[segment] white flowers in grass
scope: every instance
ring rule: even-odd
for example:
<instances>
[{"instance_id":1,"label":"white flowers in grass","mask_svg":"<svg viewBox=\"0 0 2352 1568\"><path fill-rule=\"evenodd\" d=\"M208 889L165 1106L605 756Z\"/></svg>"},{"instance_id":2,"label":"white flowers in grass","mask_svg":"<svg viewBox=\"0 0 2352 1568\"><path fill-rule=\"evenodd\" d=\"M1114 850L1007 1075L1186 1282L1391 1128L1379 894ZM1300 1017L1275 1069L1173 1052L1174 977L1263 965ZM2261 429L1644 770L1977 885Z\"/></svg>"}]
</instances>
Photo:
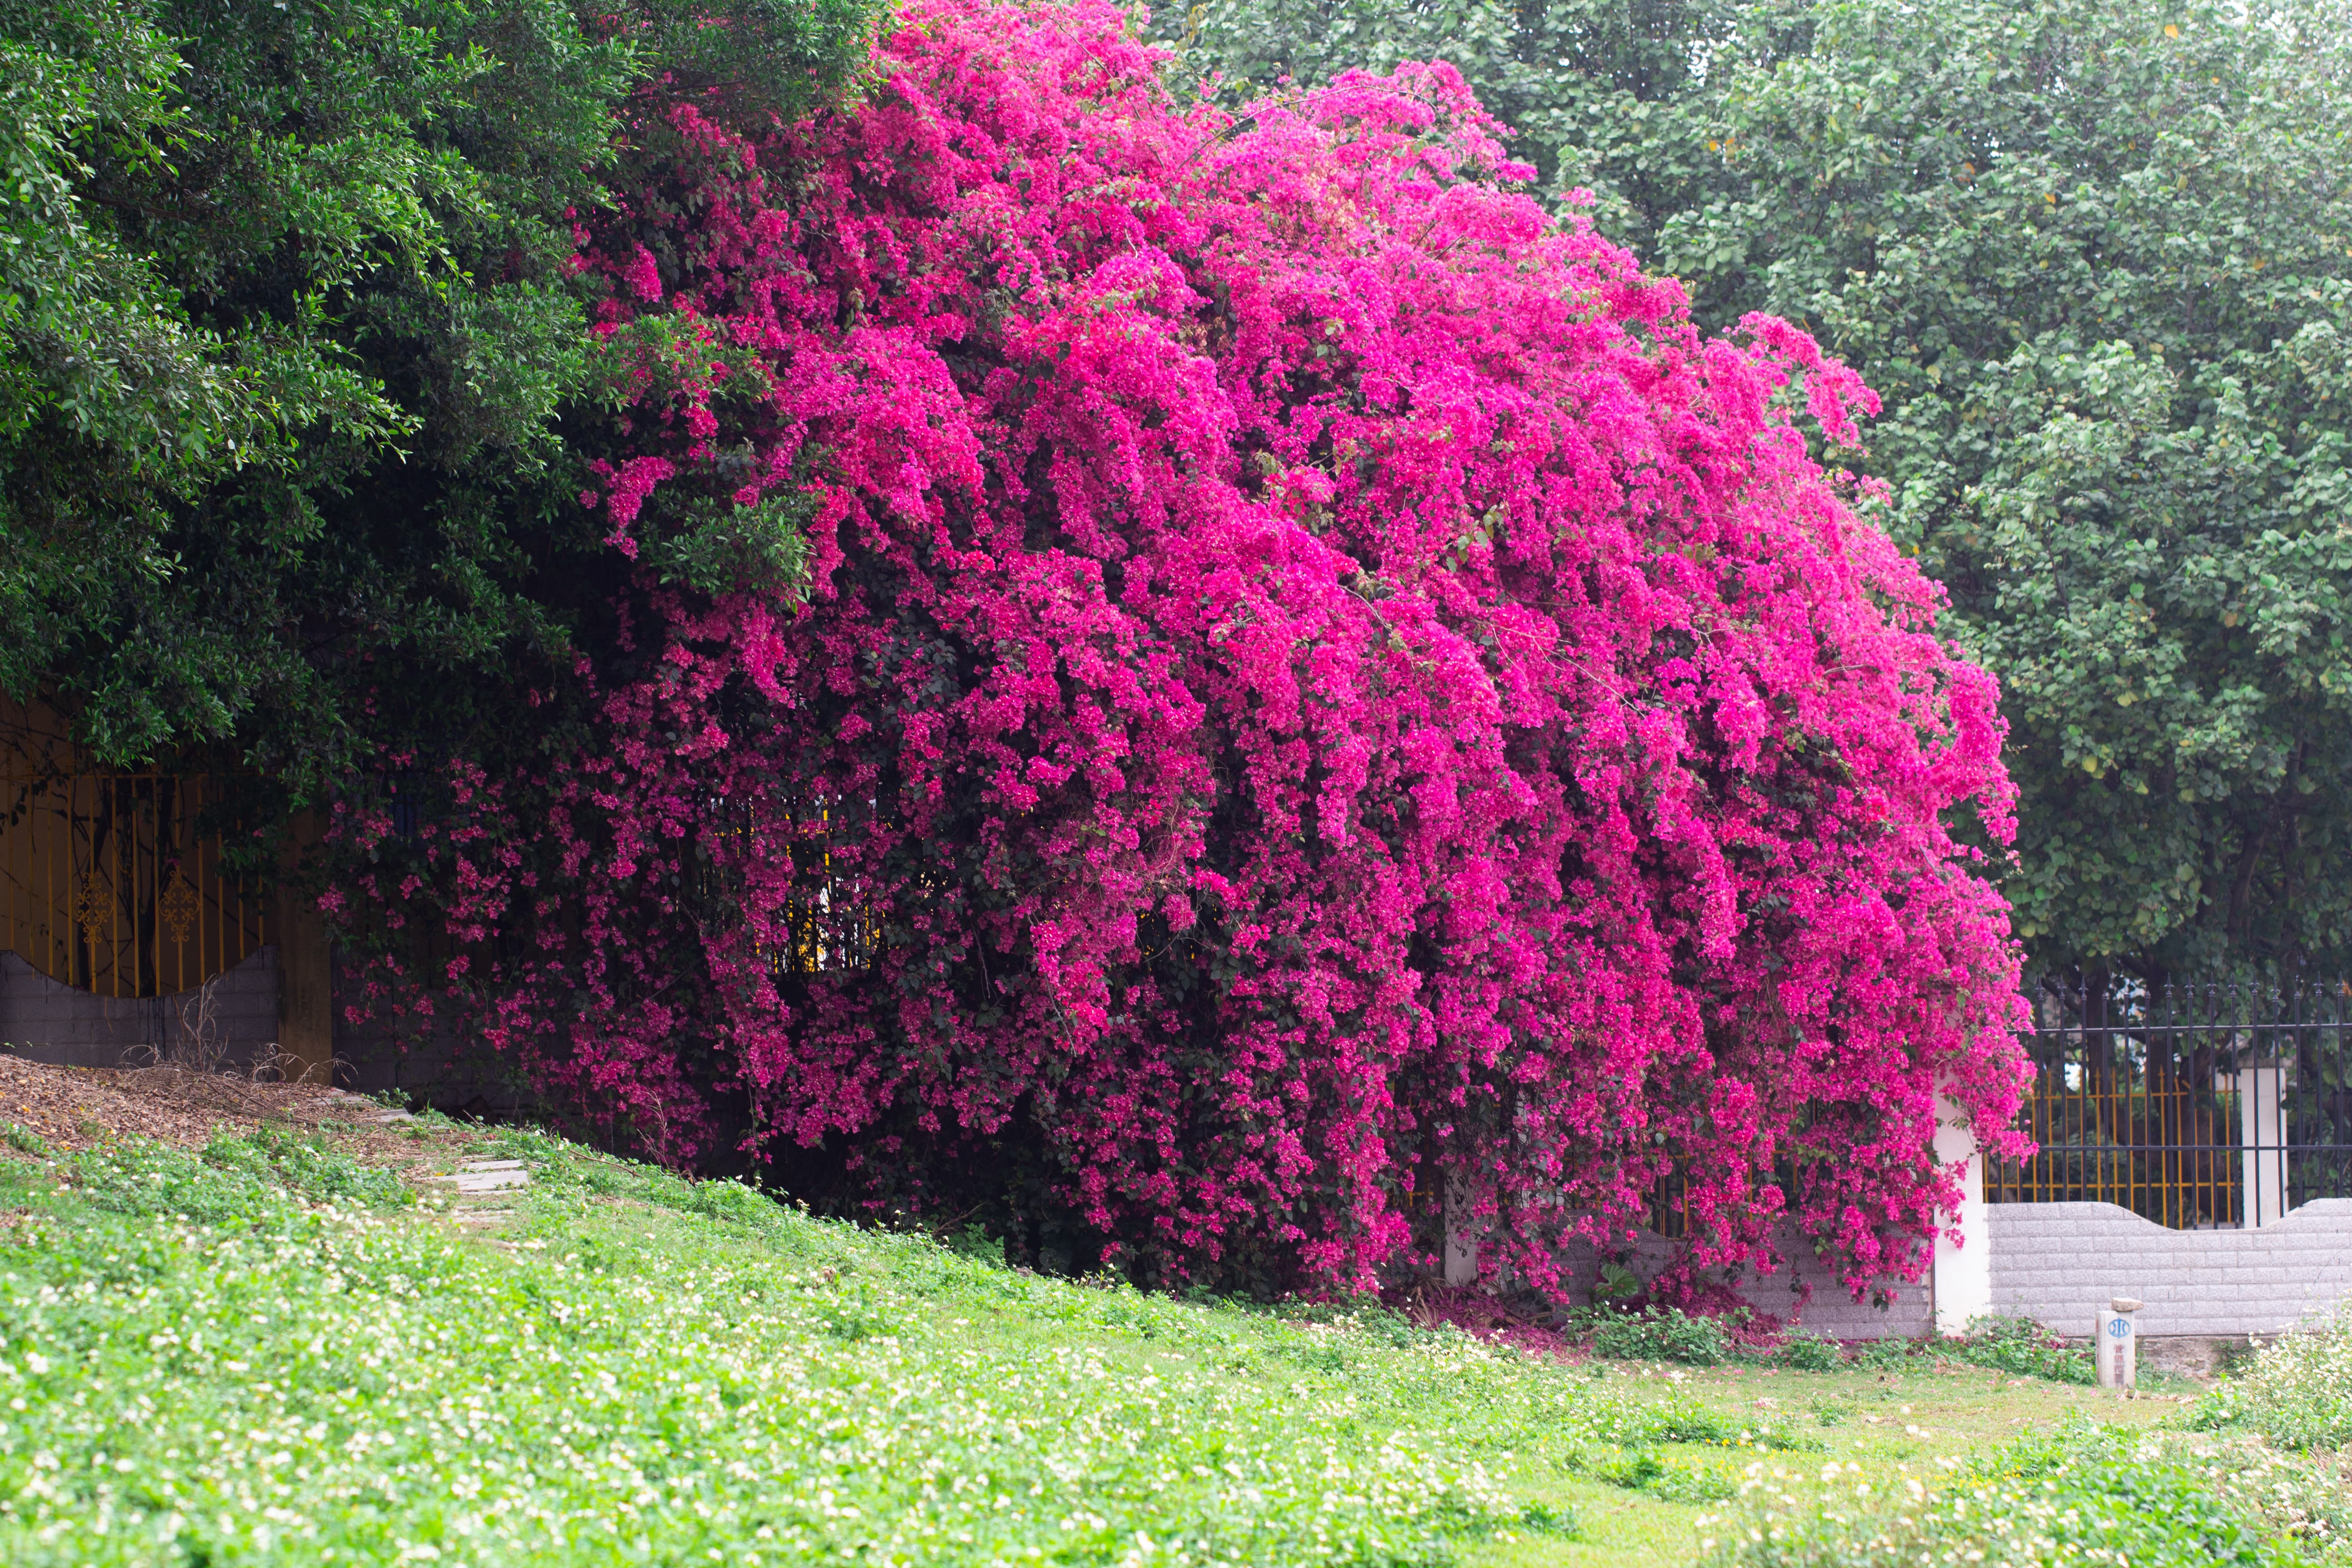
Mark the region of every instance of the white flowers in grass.
<instances>
[{"instance_id":1,"label":"white flowers in grass","mask_svg":"<svg viewBox=\"0 0 2352 1568\"><path fill-rule=\"evenodd\" d=\"M1824 1463L1816 1487L1794 1484L1814 1479L1758 1464L1748 1467L1740 1514L1701 1517L1702 1551L1748 1568L1843 1568L1847 1565L1983 1563L1988 1568L2042 1568L2053 1564L2113 1564L2119 1568L2195 1568L2282 1562L2263 1538L2295 1534L2324 1544L2329 1539L2325 1496L2335 1489L2307 1467L2279 1465L2242 1444L2196 1440L2168 1433L2131 1434L2082 1421L2050 1437L2030 1438L1968 1463L1940 1457L1927 1480L1901 1467L1901 1489L1874 1496L1856 1466Z\"/></svg>"},{"instance_id":2,"label":"white flowers in grass","mask_svg":"<svg viewBox=\"0 0 2352 1568\"><path fill-rule=\"evenodd\" d=\"M11 1563L591 1563L633 1560L788 1564L850 1555L873 1563L1070 1560L1162 1564L1412 1560L1453 1531L1491 1529L1520 1516L1496 1473L1446 1440L1438 1390L1525 1401L1530 1422L1560 1414L1558 1393L1514 1388L1513 1361L1467 1341L1376 1347L1349 1324L1246 1326L1171 1301L923 1259L940 1278L917 1290L891 1272L899 1244L780 1215L773 1227L633 1275L579 1266L601 1219L539 1200L542 1231L503 1254L457 1241L428 1219L295 1207L252 1229L159 1220L141 1235L135 1267L52 1221L17 1226L0 1264L0 1560ZM1376 1354L1433 1420L1375 1422L1321 1362ZM1134 1342L1057 1343L1042 1331L1074 1320L1135 1331ZM1225 1363L1243 1352L1268 1360L1263 1381L1229 1376ZM1013 1335L975 1341L973 1320L1014 1324Z\"/></svg>"},{"instance_id":3,"label":"white flowers in grass","mask_svg":"<svg viewBox=\"0 0 2352 1568\"><path fill-rule=\"evenodd\" d=\"M2340 1448L2352 1444L2352 1303L2347 1303L2334 1315L2282 1336L2258 1350L2250 1366L2222 1382L2194 1413L2195 1424L2210 1426L2241 1423L2283 1447L2294 1448Z\"/></svg>"}]
</instances>

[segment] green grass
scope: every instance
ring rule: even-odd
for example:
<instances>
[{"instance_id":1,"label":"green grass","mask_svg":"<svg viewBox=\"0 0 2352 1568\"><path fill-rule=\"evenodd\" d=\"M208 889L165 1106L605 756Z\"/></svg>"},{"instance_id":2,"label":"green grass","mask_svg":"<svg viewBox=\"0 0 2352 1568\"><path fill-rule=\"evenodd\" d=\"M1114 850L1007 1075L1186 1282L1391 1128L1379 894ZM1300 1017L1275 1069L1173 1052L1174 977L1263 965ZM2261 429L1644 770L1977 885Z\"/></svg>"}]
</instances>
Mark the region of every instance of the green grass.
<instances>
[{"instance_id":1,"label":"green grass","mask_svg":"<svg viewBox=\"0 0 2352 1568\"><path fill-rule=\"evenodd\" d=\"M2218 1385L2196 1414L2194 1424L2204 1429L2223 1430L2234 1427L2257 1433L2269 1441L2289 1449L2341 1448L2352 1442L2352 1305L2347 1305L2335 1318L2314 1322L2273 1341Z\"/></svg>"},{"instance_id":2,"label":"green grass","mask_svg":"<svg viewBox=\"0 0 2352 1568\"><path fill-rule=\"evenodd\" d=\"M2137 1564L2140 1568L2199 1568L2210 1563L2256 1567L2346 1560L2338 1541L2352 1511L2341 1491L2315 1471L2248 1451L2077 1420L2052 1433L2025 1438L1937 1474L1904 1477L1895 1489L1825 1470L1819 1487L1800 1491L1771 1480L1754 1487L1754 1507L1708 1522L1723 1533L1709 1555L1726 1568L1867 1568L1874 1564L1958 1563L1993 1568L2035 1568L2057 1564Z\"/></svg>"},{"instance_id":3,"label":"green grass","mask_svg":"<svg viewBox=\"0 0 2352 1568\"><path fill-rule=\"evenodd\" d=\"M1707 1533L1800 1491L1811 1504L1865 1479L1945 1475L1937 1463L2089 1409L2145 1422L2157 1406L2105 1406L2089 1391L2036 1380L2023 1386L1948 1363L1842 1371L1549 1363L1412 1324L1370 1304L1266 1310L1043 1278L926 1240L815 1220L737 1185L690 1184L523 1131L478 1139L473 1152L524 1159L535 1181L494 1235L471 1234L331 1144L267 1131L187 1154L130 1142L66 1160L0 1159L0 1563L35 1564L1060 1563L1669 1563L1696 1558Z\"/></svg>"}]
</instances>

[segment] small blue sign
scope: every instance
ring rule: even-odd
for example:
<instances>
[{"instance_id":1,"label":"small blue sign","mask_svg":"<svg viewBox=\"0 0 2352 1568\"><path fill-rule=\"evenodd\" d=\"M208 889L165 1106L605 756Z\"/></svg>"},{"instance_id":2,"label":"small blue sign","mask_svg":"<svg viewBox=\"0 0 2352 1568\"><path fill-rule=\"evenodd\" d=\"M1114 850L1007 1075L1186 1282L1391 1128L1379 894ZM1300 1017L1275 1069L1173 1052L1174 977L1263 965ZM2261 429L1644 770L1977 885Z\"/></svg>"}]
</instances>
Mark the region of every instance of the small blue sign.
<instances>
[{"instance_id":1,"label":"small blue sign","mask_svg":"<svg viewBox=\"0 0 2352 1568\"><path fill-rule=\"evenodd\" d=\"M2110 1319L2107 1331L2111 1338L2120 1340L2129 1336L2133 1328L2128 1319L2120 1316L2116 1316Z\"/></svg>"}]
</instances>

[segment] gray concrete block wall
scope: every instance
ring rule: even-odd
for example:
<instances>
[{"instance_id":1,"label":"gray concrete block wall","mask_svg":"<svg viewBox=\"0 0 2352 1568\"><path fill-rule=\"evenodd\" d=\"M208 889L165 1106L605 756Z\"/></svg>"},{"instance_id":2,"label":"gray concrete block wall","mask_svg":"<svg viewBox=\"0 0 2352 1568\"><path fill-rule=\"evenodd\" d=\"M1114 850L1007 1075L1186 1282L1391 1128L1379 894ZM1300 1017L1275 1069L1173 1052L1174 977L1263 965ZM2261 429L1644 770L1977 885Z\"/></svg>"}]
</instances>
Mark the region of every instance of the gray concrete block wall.
<instances>
[{"instance_id":1,"label":"gray concrete block wall","mask_svg":"<svg viewBox=\"0 0 2352 1568\"><path fill-rule=\"evenodd\" d=\"M204 987L156 998L110 998L73 988L41 973L17 953L0 949L0 1042L24 1059L58 1065L112 1068L152 1065L158 1054L185 1053L198 1020L201 993L210 990L210 1037L227 1063L248 1064L273 1046L278 1035L278 972L275 949L265 945Z\"/></svg>"},{"instance_id":2,"label":"gray concrete block wall","mask_svg":"<svg viewBox=\"0 0 2352 1568\"><path fill-rule=\"evenodd\" d=\"M2033 1319L2071 1338L2088 1334L2093 1313L2116 1295L2141 1299L2140 1332L2150 1340L2239 1338L2275 1333L2352 1299L2352 1198L2313 1201L2260 1229L2170 1230L2112 1205L2097 1203L2000 1204L1987 1205L1987 1235L1994 1314ZM1792 1229L1774 1237L1786 1261L1775 1276L1745 1275L1736 1290L1749 1305L1809 1331L1843 1341L1924 1336L1934 1331L1934 1297L1930 1282L1893 1283L1895 1300L1884 1309L1853 1301ZM1644 1231L1631 1246L1626 1265L1645 1279L1671 1262L1678 1244ZM1580 1243L1567 1256L1579 1289L1597 1278L1601 1258L1594 1247ZM1811 1300L1799 1307L1791 1284L1811 1285Z\"/></svg>"},{"instance_id":3,"label":"gray concrete block wall","mask_svg":"<svg viewBox=\"0 0 2352 1568\"><path fill-rule=\"evenodd\" d=\"M2352 1297L2352 1198L2310 1202L2260 1229L2171 1230L2105 1203L1996 1204L1989 1206L1993 1310L1998 1315L2032 1318L2068 1335L2086 1334L2092 1314L2114 1296L2143 1300L2138 1330L2145 1336L2236 1336L2279 1331Z\"/></svg>"},{"instance_id":4,"label":"gray concrete block wall","mask_svg":"<svg viewBox=\"0 0 2352 1568\"><path fill-rule=\"evenodd\" d=\"M1932 1286L1926 1279L1914 1282L1881 1282L1895 1298L1885 1307L1873 1306L1867 1295L1862 1302L1853 1302L1843 1283L1807 1251L1793 1276L1812 1285L1811 1300L1792 1321L1794 1325L1838 1341L1920 1337L1932 1331L1935 1319ZM1762 1287L1769 1288L1771 1279L1753 1282L1745 1293L1749 1301L1764 1305ZM1785 1245L1804 1246L1801 1239L1791 1237Z\"/></svg>"},{"instance_id":5,"label":"gray concrete block wall","mask_svg":"<svg viewBox=\"0 0 2352 1568\"><path fill-rule=\"evenodd\" d=\"M1918 1337L1930 1331L1935 1319L1929 1282L1885 1282L1894 1299L1883 1307L1852 1300L1844 1285L1814 1256L1810 1243L1792 1226L1783 1226L1772 1238L1783 1260L1777 1272L1765 1276L1748 1269L1733 1289L1757 1311L1772 1314L1787 1325L1841 1341ZM1679 1251L1681 1244L1645 1230L1632 1243L1625 1266L1644 1280L1666 1267ZM1564 1254L1579 1290L1599 1278L1601 1256L1590 1243L1575 1243Z\"/></svg>"}]
</instances>

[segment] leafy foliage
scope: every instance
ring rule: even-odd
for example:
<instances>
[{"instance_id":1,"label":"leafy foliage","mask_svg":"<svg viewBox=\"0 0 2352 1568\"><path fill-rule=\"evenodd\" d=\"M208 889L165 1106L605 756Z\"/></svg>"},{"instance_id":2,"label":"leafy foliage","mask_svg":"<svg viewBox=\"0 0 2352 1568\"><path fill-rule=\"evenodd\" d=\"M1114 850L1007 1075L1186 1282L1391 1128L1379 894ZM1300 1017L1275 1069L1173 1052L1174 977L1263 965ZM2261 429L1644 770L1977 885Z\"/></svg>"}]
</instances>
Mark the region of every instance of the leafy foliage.
<instances>
[{"instance_id":1,"label":"leafy foliage","mask_svg":"<svg viewBox=\"0 0 2352 1568\"><path fill-rule=\"evenodd\" d=\"M0 1126L0 1142L19 1152L38 1156L46 1156L52 1152L50 1146L39 1133L13 1121Z\"/></svg>"},{"instance_id":2,"label":"leafy foliage","mask_svg":"<svg viewBox=\"0 0 2352 1568\"><path fill-rule=\"evenodd\" d=\"M1843 1348L1836 1341L1801 1330L1787 1333L1770 1352L1768 1359L1780 1365L1800 1372L1826 1372L1843 1368L1845 1359Z\"/></svg>"},{"instance_id":3,"label":"leafy foliage","mask_svg":"<svg viewBox=\"0 0 2352 1568\"><path fill-rule=\"evenodd\" d=\"M910 15L866 105L754 140L680 105L666 114L677 153L588 231L602 341L630 365L620 443L578 499L640 571L588 680L599 704L574 756L438 773L425 828L401 832L388 803L353 802L339 827L353 936L380 932L377 1000L397 1007L422 979L584 1112L670 1157L751 1150L821 1201L979 1219L1025 1260L1265 1289L1352 1287L1434 1252L1439 1191L1485 1230L1484 1263L1558 1292L1565 1232L1622 1233L1669 1170L1689 1173L1690 1268L1755 1258L1787 1215L1860 1288L1915 1267L1951 1181L1930 1153L1939 1082L1989 1129L2015 1107L2015 962L2000 905L1943 822L1964 801L1996 826L2009 807L1990 682L1937 640L1936 593L1808 458L1797 417L1843 441L1870 393L1800 332L1759 316L1733 340L1703 338L1664 282L1583 226L1547 226L1454 72L1422 68L1225 110L1172 103L1115 9L1034 12L942 4ZM810 605L690 575L675 542L787 500L808 515Z\"/></svg>"},{"instance_id":4,"label":"leafy foliage","mask_svg":"<svg viewBox=\"0 0 2352 1568\"><path fill-rule=\"evenodd\" d=\"M1673 1309L1643 1312L1605 1312L1599 1316L1592 1335L1592 1351L1597 1355L1627 1360L1669 1362L1698 1366L1714 1366L1732 1358L1736 1351L1722 1321L1715 1317L1688 1315Z\"/></svg>"},{"instance_id":5,"label":"leafy foliage","mask_svg":"<svg viewBox=\"0 0 2352 1568\"><path fill-rule=\"evenodd\" d=\"M2192 1424L2206 1429L2241 1427L2284 1447L2341 1449L2352 1441L2352 1313L2340 1310L2334 1319L2313 1322L2263 1345L2250 1362L2220 1383L2191 1414Z\"/></svg>"},{"instance_id":6,"label":"leafy foliage","mask_svg":"<svg viewBox=\"0 0 2352 1568\"><path fill-rule=\"evenodd\" d=\"M2342 955L2352 934L2352 884L2334 871L2352 838L2352 658L2347 658L2352 527L2352 255L2342 240L2352 201L2352 31L2337 5L2157 6L2102 4L1825 8L1805 58L1727 84L1723 134L1747 194L1671 225L1663 249L1710 299L1799 312L1869 374L1890 405L1873 434L1874 467L1895 487L1888 524L1952 590L1961 633L2003 680L2011 766L2027 800L2013 894L2021 931L2055 961L2126 956L2147 965Z\"/></svg>"},{"instance_id":7,"label":"leafy foliage","mask_svg":"<svg viewBox=\"0 0 2352 1568\"><path fill-rule=\"evenodd\" d=\"M1888 1498L1864 1481L1804 1499L1750 1476L1750 1510L1711 1521L1728 1537L1708 1560L1762 1568L1835 1568L1913 1561L1979 1563L1996 1568L2128 1562L2152 1568L2186 1568L2220 1563L2256 1565L2308 1561L2294 1548L2267 1538L2277 1525L2258 1489L2232 1487L2220 1467L2195 1462L2223 1456L2077 1419L2053 1435L2032 1436L1929 1482L1908 1479L1906 1495Z\"/></svg>"},{"instance_id":8,"label":"leafy foliage","mask_svg":"<svg viewBox=\"0 0 2352 1568\"><path fill-rule=\"evenodd\" d=\"M649 0L585 12L553 0L312 0L273 6L172 0L38 5L0 4L0 689L65 706L98 760L116 763L212 749L309 792L369 748L372 684L561 660L579 604L557 563L597 559L601 541L546 497L576 485L601 381L572 256L573 215L600 205L626 108L643 92L677 92L763 123L840 86L863 61L868 10L850 0L753 0L724 8ZM461 687L446 729L465 731Z\"/></svg>"},{"instance_id":9,"label":"leafy foliage","mask_svg":"<svg viewBox=\"0 0 2352 1568\"><path fill-rule=\"evenodd\" d=\"M1246 100L1286 78L1319 84L1349 70L1390 71L1405 63L1443 59L1461 72L1487 110L1512 131L1511 151L1533 166L1532 187L1554 198L1572 189L1588 193L1597 226L1636 252L1653 254L1659 224L1697 204L1693 194L1724 182L1721 160L1706 144L1715 99L1708 88L1733 49L1751 47L1779 32L1764 19L1772 8L1710 0L1447 0L1398 6L1373 0L1209 0L1203 5L1155 9L1153 34L1176 50L1170 73L1181 83L1208 77L1222 95Z\"/></svg>"},{"instance_id":10,"label":"leafy foliage","mask_svg":"<svg viewBox=\"0 0 2352 1568\"><path fill-rule=\"evenodd\" d=\"M1943 1345L1961 1361L2021 1375L2031 1375L2087 1386L2096 1382L2096 1370L2088 1346L2070 1345L2043 1325L2023 1319L1987 1318L1971 1322L1957 1345Z\"/></svg>"},{"instance_id":11,"label":"leafy foliage","mask_svg":"<svg viewBox=\"0 0 2352 1568\"><path fill-rule=\"evenodd\" d=\"M360 1163L320 1134L307 1134L265 1124L244 1135L217 1131L198 1155L204 1163L218 1170L243 1172L265 1187L276 1187L310 1203L352 1203L379 1207L397 1207L413 1200L396 1174ZM159 1190L152 1194L162 1212L188 1213L169 1207L172 1195Z\"/></svg>"},{"instance_id":12,"label":"leafy foliage","mask_svg":"<svg viewBox=\"0 0 2352 1568\"><path fill-rule=\"evenodd\" d=\"M1227 0L1199 11L1186 68L1265 75L1279 60L1313 80L1361 56L1452 58L1528 137L1550 189L1589 184L1656 265L1690 283L1699 321L1719 329L1759 309L1788 316L1864 372L1886 404L1857 467L1890 483L1884 524L1953 594L1951 627L2001 680L2021 818L2010 895L2036 957L2053 964L2129 963L2144 970L2277 961L2341 962L2352 949L2347 628L2352 253L2342 242L2352 203L2352 26L2339 0L2271 0L2251 7L2106 0L1791 3L1768 5L1379 7Z\"/></svg>"}]
</instances>

